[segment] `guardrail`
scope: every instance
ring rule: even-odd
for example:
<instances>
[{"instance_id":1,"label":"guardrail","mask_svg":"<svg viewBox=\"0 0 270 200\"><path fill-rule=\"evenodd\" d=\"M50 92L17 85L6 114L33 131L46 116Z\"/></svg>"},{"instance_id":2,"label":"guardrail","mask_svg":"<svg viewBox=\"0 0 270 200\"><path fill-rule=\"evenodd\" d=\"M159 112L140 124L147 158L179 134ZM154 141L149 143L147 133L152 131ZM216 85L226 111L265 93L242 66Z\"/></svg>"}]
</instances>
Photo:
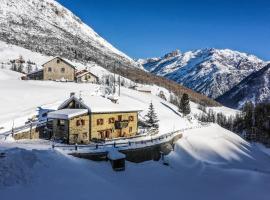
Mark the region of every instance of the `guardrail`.
<instances>
[{"instance_id":1,"label":"guardrail","mask_svg":"<svg viewBox=\"0 0 270 200\"><path fill-rule=\"evenodd\" d=\"M14 128L1 134L0 135L1 136L2 136L6 137L10 135L15 134L26 129L34 128L39 127L45 125L46 125L47 122L46 121L42 122L36 121L38 122L33 122L17 127Z\"/></svg>"},{"instance_id":2,"label":"guardrail","mask_svg":"<svg viewBox=\"0 0 270 200\"><path fill-rule=\"evenodd\" d=\"M113 147L130 149L135 148L150 146L160 144L172 139L172 138L182 134L182 132L186 131L187 130L209 126L209 124L204 124L201 126L197 126L181 129L174 131L161 135L147 135L141 136L142 140L134 141L131 140L135 138L128 138L124 139L129 141L124 142L117 142L117 140L112 140L108 142L102 143L97 143L86 145L77 145L79 144L71 145L57 145L53 144L52 146L53 150L55 148L60 148L63 150L79 151L80 150L89 150L89 154L92 150L93 152L99 150L106 149L106 147ZM142 139L144 138L146 138L146 139Z\"/></svg>"}]
</instances>

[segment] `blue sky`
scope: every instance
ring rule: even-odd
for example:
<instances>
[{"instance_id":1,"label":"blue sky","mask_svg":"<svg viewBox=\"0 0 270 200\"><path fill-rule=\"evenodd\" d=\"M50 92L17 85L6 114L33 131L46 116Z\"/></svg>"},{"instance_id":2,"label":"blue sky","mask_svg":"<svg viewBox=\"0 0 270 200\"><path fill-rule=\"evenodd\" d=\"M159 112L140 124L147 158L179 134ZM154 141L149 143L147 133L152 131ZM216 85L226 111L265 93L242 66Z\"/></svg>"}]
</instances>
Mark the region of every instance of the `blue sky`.
<instances>
[{"instance_id":1,"label":"blue sky","mask_svg":"<svg viewBox=\"0 0 270 200\"><path fill-rule=\"evenodd\" d=\"M254 54L263 59L270 60L270 1L264 0L178 0L59 0L60 3L69 9L82 19L85 23L89 25L100 35L116 47L130 56L134 58L157 57L176 49L183 51L193 50L200 48L228 48L249 53Z\"/></svg>"}]
</instances>

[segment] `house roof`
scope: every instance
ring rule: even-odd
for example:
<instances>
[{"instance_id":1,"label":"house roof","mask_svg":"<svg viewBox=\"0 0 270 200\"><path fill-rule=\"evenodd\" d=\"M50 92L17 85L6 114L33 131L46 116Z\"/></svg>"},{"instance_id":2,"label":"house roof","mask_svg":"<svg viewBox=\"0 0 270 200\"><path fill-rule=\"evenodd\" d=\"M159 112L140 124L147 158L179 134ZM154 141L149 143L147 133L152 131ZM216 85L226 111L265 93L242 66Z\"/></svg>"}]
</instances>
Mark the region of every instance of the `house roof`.
<instances>
[{"instance_id":1,"label":"house roof","mask_svg":"<svg viewBox=\"0 0 270 200\"><path fill-rule=\"evenodd\" d=\"M131 104L128 102L121 101L121 97L117 104L112 102L112 101L107 98L106 98L99 96L92 96L89 94L84 94L86 95L81 95L81 101L75 96L73 96L68 99L61 104L58 109L62 109L66 106L73 100L80 103L83 108L88 109L89 112L94 113L103 113L122 112L138 112L142 110L142 109L133 105L129 105Z\"/></svg>"},{"instance_id":2,"label":"house roof","mask_svg":"<svg viewBox=\"0 0 270 200\"><path fill-rule=\"evenodd\" d=\"M90 74L95 77L98 78L98 77L89 71L85 69L83 70L79 70L81 71L76 72L75 76L78 77L80 77L86 75L86 74Z\"/></svg>"},{"instance_id":3,"label":"house roof","mask_svg":"<svg viewBox=\"0 0 270 200\"><path fill-rule=\"evenodd\" d=\"M26 74L27 75L29 75L41 72L44 70L42 69L40 69Z\"/></svg>"},{"instance_id":4,"label":"house roof","mask_svg":"<svg viewBox=\"0 0 270 200\"><path fill-rule=\"evenodd\" d=\"M56 58L61 60L72 67L72 68L76 69L76 66L69 61L61 57L57 56L49 60L43 64L41 65L43 66L53 60L56 59Z\"/></svg>"},{"instance_id":5,"label":"house roof","mask_svg":"<svg viewBox=\"0 0 270 200\"><path fill-rule=\"evenodd\" d=\"M136 91L140 91L151 92L152 88L149 86L143 86L135 88L138 90Z\"/></svg>"},{"instance_id":6,"label":"house roof","mask_svg":"<svg viewBox=\"0 0 270 200\"><path fill-rule=\"evenodd\" d=\"M68 119L81 115L88 113L88 110L86 109L61 109L63 110L59 110L51 112L48 113L48 118L55 119Z\"/></svg>"},{"instance_id":7,"label":"house roof","mask_svg":"<svg viewBox=\"0 0 270 200\"><path fill-rule=\"evenodd\" d=\"M110 148L109 150L108 148L108 153L107 155L108 159L113 160L125 159L126 157L126 155L120 152L116 149L114 148Z\"/></svg>"}]
</instances>

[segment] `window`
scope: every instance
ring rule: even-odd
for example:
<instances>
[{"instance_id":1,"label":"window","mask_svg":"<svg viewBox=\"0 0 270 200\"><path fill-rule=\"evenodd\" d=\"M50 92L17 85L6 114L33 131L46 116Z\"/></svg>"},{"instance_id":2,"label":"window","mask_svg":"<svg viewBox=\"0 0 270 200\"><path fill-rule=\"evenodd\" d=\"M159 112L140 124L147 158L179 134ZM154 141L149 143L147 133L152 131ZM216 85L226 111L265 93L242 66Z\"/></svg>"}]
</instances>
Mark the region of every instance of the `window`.
<instances>
[{"instance_id":1,"label":"window","mask_svg":"<svg viewBox=\"0 0 270 200\"><path fill-rule=\"evenodd\" d=\"M57 59L57 63L60 63L60 61L61 60Z\"/></svg>"},{"instance_id":2,"label":"window","mask_svg":"<svg viewBox=\"0 0 270 200\"><path fill-rule=\"evenodd\" d=\"M104 123L103 119L97 119L97 125L103 125L103 121Z\"/></svg>"},{"instance_id":3,"label":"window","mask_svg":"<svg viewBox=\"0 0 270 200\"><path fill-rule=\"evenodd\" d=\"M65 68L61 68L61 72L64 73L65 72Z\"/></svg>"},{"instance_id":4,"label":"window","mask_svg":"<svg viewBox=\"0 0 270 200\"><path fill-rule=\"evenodd\" d=\"M84 132L82 135L84 139L85 139L89 138L86 136L88 136L87 132Z\"/></svg>"},{"instance_id":5,"label":"window","mask_svg":"<svg viewBox=\"0 0 270 200\"><path fill-rule=\"evenodd\" d=\"M118 117L118 121L122 121L122 115L119 115Z\"/></svg>"},{"instance_id":6,"label":"window","mask_svg":"<svg viewBox=\"0 0 270 200\"><path fill-rule=\"evenodd\" d=\"M129 116L129 121L134 121L134 117L133 116Z\"/></svg>"},{"instance_id":7,"label":"window","mask_svg":"<svg viewBox=\"0 0 270 200\"><path fill-rule=\"evenodd\" d=\"M81 120L82 127L83 126L85 125L85 120Z\"/></svg>"},{"instance_id":8,"label":"window","mask_svg":"<svg viewBox=\"0 0 270 200\"><path fill-rule=\"evenodd\" d=\"M60 120L62 119L58 120L58 125L63 126L65 125L65 120Z\"/></svg>"},{"instance_id":9,"label":"window","mask_svg":"<svg viewBox=\"0 0 270 200\"><path fill-rule=\"evenodd\" d=\"M80 119L76 121L76 125L79 126L84 126L85 124L85 120L81 119Z\"/></svg>"},{"instance_id":10,"label":"window","mask_svg":"<svg viewBox=\"0 0 270 200\"><path fill-rule=\"evenodd\" d=\"M129 127L129 133L133 132L132 131L132 127Z\"/></svg>"},{"instance_id":11,"label":"window","mask_svg":"<svg viewBox=\"0 0 270 200\"><path fill-rule=\"evenodd\" d=\"M52 68L50 67L48 67L48 72L52 72Z\"/></svg>"},{"instance_id":12,"label":"window","mask_svg":"<svg viewBox=\"0 0 270 200\"><path fill-rule=\"evenodd\" d=\"M116 122L114 121L116 120L112 117L113 118L109 118L109 124Z\"/></svg>"},{"instance_id":13,"label":"window","mask_svg":"<svg viewBox=\"0 0 270 200\"><path fill-rule=\"evenodd\" d=\"M105 133L105 138L110 138L111 133L110 135L111 132L108 130L106 130Z\"/></svg>"}]
</instances>

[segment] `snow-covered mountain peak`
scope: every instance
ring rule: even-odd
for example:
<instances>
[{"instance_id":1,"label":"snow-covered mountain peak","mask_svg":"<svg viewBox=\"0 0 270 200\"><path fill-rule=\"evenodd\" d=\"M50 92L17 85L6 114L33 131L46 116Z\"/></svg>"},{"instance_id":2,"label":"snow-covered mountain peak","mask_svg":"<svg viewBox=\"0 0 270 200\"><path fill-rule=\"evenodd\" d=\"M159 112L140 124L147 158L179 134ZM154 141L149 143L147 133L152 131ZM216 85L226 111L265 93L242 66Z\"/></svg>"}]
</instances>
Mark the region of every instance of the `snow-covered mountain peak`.
<instances>
[{"instance_id":1,"label":"snow-covered mountain peak","mask_svg":"<svg viewBox=\"0 0 270 200\"><path fill-rule=\"evenodd\" d=\"M90 27L84 23L70 11L54 0L0 0L0 40L26 48L31 50L49 55L59 55L71 59L75 59L83 61L94 61L105 67L114 63L127 67L139 67L141 66L132 59L114 47L100 36Z\"/></svg>"},{"instance_id":2,"label":"snow-covered mountain peak","mask_svg":"<svg viewBox=\"0 0 270 200\"><path fill-rule=\"evenodd\" d=\"M255 56L228 49L204 48L206 49L200 49L183 53L179 53L171 54L173 53L165 54L171 56L165 56L161 58L147 59L140 62L144 66L146 70L158 75L163 76L182 84L194 90L210 97L215 98L223 94L253 72L262 68L265 64L265 62Z\"/></svg>"}]
</instances>

